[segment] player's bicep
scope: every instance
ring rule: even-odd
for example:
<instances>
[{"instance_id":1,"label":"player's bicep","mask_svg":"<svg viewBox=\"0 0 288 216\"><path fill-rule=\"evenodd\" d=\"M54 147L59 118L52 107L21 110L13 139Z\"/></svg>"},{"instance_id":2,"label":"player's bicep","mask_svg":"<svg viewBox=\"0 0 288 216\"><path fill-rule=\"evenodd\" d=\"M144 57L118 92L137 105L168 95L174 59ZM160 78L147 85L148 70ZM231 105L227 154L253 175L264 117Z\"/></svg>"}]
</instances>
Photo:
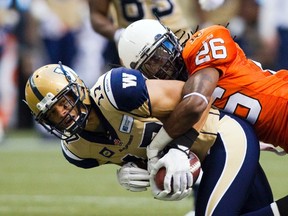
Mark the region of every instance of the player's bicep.
<instances>
[{"instance_id":1,"label":"player's bicep","mask_svg":"<svg viewBox=\"0 0 288 216\"><path fill-rule=\"evenodd\" d=\"M184 83L184 82L173 80L146 80L146 84L149 96L151 106L152 114L155 117L160 118L167 117L173 110L180 101L181 101L182 97L181 95Z\"/></svg>"},{"instance_id":2,"label":"player's bicep","mask_svg":"<svg viewBox=\"0 0 288 216\"><path fill-rule=\"evenodd\" d=\"M214 68L203 68L192 74L186 82L183 89L183 96L184 96L192 92L196 92L201 94L203 95L209 100L213 92L217 85L221 72L218 70Z\"/></svg>"},{"instance_id":3,"label":"player's bicep","mask_svg":"<svg viewBox=\"0 0 288 216\"><path fill-rule=\"evenodd\" d=\"M110 1L108 0L89 0L89 5L90 13L93 14L99 13L105 16L108 14Z\"/></svg>"}]
</instances>

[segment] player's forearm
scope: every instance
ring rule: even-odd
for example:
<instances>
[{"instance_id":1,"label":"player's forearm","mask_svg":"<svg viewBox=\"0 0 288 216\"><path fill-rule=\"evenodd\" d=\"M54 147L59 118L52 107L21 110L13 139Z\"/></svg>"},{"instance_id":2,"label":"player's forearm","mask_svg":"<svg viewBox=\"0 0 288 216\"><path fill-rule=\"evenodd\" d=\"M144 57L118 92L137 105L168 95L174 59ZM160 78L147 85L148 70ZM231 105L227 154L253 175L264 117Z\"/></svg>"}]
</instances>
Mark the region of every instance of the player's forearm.
<instances>
[{"instance_id":1,"label":"player's forearm","mask_svg":"<svg viewBox=\"0 0 288 216\"><path fill-rule=\"evenodd\" d=\"M92 27L93 27L94 31L100 34L108 39L113 40L113 38L114 34L117 29L117 28L110 19L109 14L110 1L108 0L89 0L90 19Z\"/></svg>"},{"instance_id":2,"label":"player's forearm","mask_svg":"<svg viewBox=\"0 0 288 216\"><path fill-rule=\"evenodd\" d=\"M179 103L179 104L171 114L164 124L164 127L166 131L169 135L170 137L174 138L178 137L186 132L201 119L202 114L208 105L207 102L196 96L192 96L190 97L185 99Z\"/></svg>"},{"instance_id":3,"label":"player's forearm","mask_svg":"<svg viewBox=\"0 0 288 216\"><path fill-rule=\"evenodd\" d=\"M90 19L91 19L91 23L94 31L105 37L110 40L113 40L114 35L117 29L117 27L106 17L100 14L91 14Z\"/></svg>"},{"instance_id":4,"label":"player's forearm","mask_svg":"<svg viewBox=\"0 0 288 216\"><path fill-rule=\"evenodd\" d=\"M193 75L186 81L182 91L183 99L176 107L164 124L164 127L168 134L173 138L177 137L181 135L186 132L201 119L202 115L206 108L210 106L209 103L212 94L217 84L219 77L219 73L216 69L212 68L204 68ZM201 128L195 128L199 130Z\"/></svg>"}]
</instances>

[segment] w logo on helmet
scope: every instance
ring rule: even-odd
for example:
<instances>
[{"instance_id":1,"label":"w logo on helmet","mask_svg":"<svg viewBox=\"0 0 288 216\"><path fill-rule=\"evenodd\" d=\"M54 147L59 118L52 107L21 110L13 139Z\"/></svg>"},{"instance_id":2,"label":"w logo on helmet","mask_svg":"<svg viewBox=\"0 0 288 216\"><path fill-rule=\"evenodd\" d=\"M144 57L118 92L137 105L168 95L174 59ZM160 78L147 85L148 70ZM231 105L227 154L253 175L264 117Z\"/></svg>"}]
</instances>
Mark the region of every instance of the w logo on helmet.
<instances>
[{"instance_id":1,"label":"w logo on helmet","mask_svg":"<svg viewBox=\"0 0 288 216\"><path fill-rule=\"evenodd\" d=\"M60 64L59 66L55 68L54 72L60 74L61 74L67 77L67 79L71 82L75 82L77 80L77 76L75 72L73 71L68 67L63 65L61 69L61 67ZM64 69L65 71L62 70Z\"/></svg>"}]
</instances>

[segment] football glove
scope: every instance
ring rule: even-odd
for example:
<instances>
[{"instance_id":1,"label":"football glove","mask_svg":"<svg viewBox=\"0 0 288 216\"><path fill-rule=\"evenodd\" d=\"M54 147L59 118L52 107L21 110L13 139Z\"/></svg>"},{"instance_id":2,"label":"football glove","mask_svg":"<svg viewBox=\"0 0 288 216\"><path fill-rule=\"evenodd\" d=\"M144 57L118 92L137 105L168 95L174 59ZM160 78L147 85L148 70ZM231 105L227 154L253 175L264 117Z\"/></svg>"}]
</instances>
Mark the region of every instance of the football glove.
<instances>
[{"instance_id":1,"label":"football glove","mask_svg":"<svg viewBox=\"0 0 288 216\"><path fill-rule=\"evenodd\" d=\"M155 199L157 199L165 201L176 201L181 200L186 197L192 194L192 187L190 188L188 188L183 191L171 192L171 193L167 190L160 190L157 186L156 184L153 176L151 176L150 180L150 184L152 192L153 195Z\"/></svg>"},{"instance_id":2,"label":"football glove","mask_svg":"<svg viewBox=\"0 0 288 216\"><path fill-rule=\"evenodd\" d=\"M150 180L151 188L153 185L152 192L153 194L155 198L162 198L163 195L165 197L173 191L173 193L177 198L179 194L182 199L186 196L184 195L189 195L188 191L192 187L193 183L193 178L192 174L190 170L190 161L188 156L189 152L189 148L185 147L186 146L177 145L177 148L172 148L160 159L154 164L151 170L151 176ZM162 192L157 191L153 191L154 187L154 179L156 174L161 167L166 167L166 173L164 181L164 190L162 195L161 195ZM171 189L172 178L173 180L173 184Z\"/></svg>"},{"instance_id":3,"label":"football glove","mask_svg":"<svg viewBox=\"0 0 288 216\"><path fill-rule=\"evenodd\" d=\"M119 184L129 191L138 192L146 191L150 184L149 182L150 176L147 170L138 167L135 163L131 162L127 162L129 163L124 164L121 168L117 170L117 177Z\"/></svg>"}]
</instances>

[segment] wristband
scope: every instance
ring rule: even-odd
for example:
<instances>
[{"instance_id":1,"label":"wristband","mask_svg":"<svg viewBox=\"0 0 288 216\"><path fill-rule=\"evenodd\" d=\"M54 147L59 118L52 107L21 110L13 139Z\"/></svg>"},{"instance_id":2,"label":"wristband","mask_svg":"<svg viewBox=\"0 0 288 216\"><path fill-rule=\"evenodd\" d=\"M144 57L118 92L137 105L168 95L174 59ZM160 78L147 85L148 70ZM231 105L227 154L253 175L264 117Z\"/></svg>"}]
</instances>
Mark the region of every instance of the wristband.
<instances>
[{"instance_id":1,"label":"wristband","mask_svg":"<svg viewBox=\"0 0 288 216\"><path fill-rule=\"evenodd\" d=\"M192 145L197 138L199 134L199 132L193 128L190 129L190 130L181 136L177 137L168 144L173 146L176 145L181 145L186 147L190 149L191 149Z\"/></svg>"}]
</instances>

